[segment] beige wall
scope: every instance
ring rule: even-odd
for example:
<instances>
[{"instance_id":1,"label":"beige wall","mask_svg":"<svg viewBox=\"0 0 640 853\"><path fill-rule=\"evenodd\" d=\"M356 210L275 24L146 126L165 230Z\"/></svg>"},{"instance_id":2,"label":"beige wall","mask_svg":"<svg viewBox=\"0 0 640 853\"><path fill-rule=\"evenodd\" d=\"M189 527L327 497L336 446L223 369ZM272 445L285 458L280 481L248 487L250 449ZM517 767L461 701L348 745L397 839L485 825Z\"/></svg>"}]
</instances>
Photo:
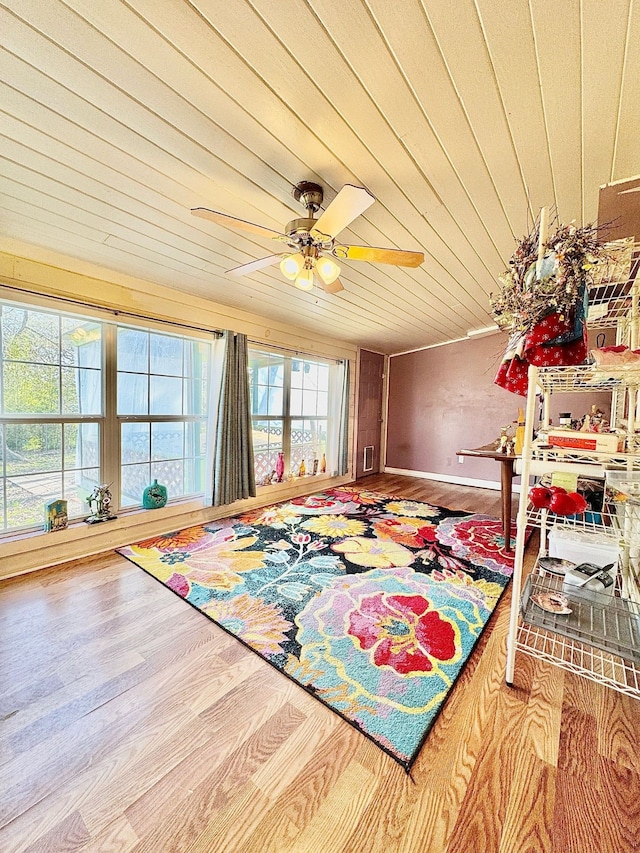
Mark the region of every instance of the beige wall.
<instances>
[{"instance_id":1,"label":"beige wall","mask_svg":"<svg viewBox=\"0 0 640 853\"><path fill-rule=\"evenodd\" d=\"M117 312L196 327L205 330L229 329L247 334L250 339L259 343L337 359L348 359L351 363L351 376L355 376L356 347L296 326L270 322L263 317L234 309L154 283L99 269L94 266L39 249L15 244L8 245L6 240L0 247L11 251L0 251L0 297L41 302L43 297L54 297L104 310L110 316ZM236 513L244 510L349 481L353 477L351 473L341 478L318 477L261 488L257 497L225 508L204 507L201 502L186 502L156 510L124 512L115 520L90 526L81 522L54 533L36 532L28 535L0 537L0 578L6 577L107 550L153 535ZM352 427L354 417L355 385L352 381L350 416Z\"/></svg>"}]
</instances>

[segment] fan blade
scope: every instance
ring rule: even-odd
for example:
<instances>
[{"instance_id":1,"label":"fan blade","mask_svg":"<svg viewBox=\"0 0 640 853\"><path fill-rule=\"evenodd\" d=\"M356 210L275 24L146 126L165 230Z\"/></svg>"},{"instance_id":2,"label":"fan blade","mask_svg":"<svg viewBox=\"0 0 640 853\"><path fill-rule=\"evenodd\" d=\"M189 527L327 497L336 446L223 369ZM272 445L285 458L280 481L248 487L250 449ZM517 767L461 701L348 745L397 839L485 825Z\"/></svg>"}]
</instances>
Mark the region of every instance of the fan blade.
<instances>
[{"instance_id":1,"label":"fan blade","mask_svg":"<svg viewBox=\"0 0 640 853\"><path fill-rule=\"evenodd\" d=\"M358 216L364 212L376 199L364 188L345 184L314 225L313 231L332 239Z\"/></svg>"},{"instance_id":2,"label":"fan blade","mask_svg":"<svg viewBox=\"0 0 640 853\"><path fill-rule=\"evenodd\" d=\"M230 216L223 213L203 208L195 208L190 211L194 215L204 219L207 219L225 227L238 229L250 232L258 236L287 241L290 239L284 234L273 230L266 227Z\"/></svg>"},{"instance_id":3,"label":"fan blade","mask_svg":"<svg viewBox=\"0 0 640 853\"><path fill-rule=\"evenodd\" d=\"M273 255L244 264L226 271L227 274L238 276L242 276L280 262L283 257L282 253L281 254Z\"/></svg>"},{"instance_id":4,"label":"fan blade","mask_svg":"<svg viewBox=\"0 0 640 853\"><path fill-rule=\"evenodd\" d=\"M392 264L402 266L417 267L424 262L424 253L387 248L379 248L363 246L352 246L336 245L333 250L334 256L342 260L353 260Z\"/></svg>"},{"instance_id":5,"label":"fan blade","mask_svg":"<svg viewBox=\"0 0 640 853\"><path fill-rule=\"evenodd\" d=\"M320 284L322 288L326 293L333 294L338 293L345 289L339 279L335 279L331 284L325 284L320 278Z\"/></svg>"}]
</instances>

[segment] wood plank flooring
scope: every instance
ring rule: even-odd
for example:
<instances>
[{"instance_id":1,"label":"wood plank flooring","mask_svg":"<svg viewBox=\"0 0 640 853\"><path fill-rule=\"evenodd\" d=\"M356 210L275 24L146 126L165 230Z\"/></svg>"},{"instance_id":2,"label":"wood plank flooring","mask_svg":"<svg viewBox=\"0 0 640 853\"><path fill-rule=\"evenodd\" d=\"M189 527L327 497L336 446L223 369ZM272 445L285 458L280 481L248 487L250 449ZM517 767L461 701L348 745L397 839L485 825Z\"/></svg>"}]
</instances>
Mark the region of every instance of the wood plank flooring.
<instances>
[{"instance_id":1,"label":"wood plank flooring","mask_svg":"<svg viewBox=\"0 0 640 853\"><path fill-rule=\"evenodd\" d=\"M503 683L509 595L505 595L430 734L410 776L358 732L131 563L112 553L1 582L0 587L0 850L5 853L349 853L626 853L640 850L640 702L543 663L518 655L514 688ZM367 487L447 506L500 515L500 493L378 474L360 482Z\"/></svg>"}]
</instances>

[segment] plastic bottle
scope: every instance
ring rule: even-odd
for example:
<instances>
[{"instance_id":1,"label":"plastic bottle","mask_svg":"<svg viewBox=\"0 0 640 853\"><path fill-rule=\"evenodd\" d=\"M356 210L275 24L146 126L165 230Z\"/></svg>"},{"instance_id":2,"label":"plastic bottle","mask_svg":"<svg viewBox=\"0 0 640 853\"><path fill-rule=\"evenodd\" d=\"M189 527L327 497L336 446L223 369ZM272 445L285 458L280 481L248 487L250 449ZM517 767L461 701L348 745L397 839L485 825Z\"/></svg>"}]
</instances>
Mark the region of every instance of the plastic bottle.
<instances>
[{"instance_id":1,"label":"plastic bottle","mask_svg":"<svg viewBox=\"0 0 640 853\"><path fill-rule=\"evenodd\" d=\"M302 477L306 475L306 468L304 458L301 462L298 473L298 477Z\"/></svg>"},{"instance_id":2,"label":"plastic bottle","mask_svg":"<svg viewBox=\"0 0 640 853\"><path fill-rule=\"evenodd\" d=\"M521 455L523 447L525 435L525 422L524 409L520 408L518 411L518 417L517 426L515 432L515 444L514 451L515 455Z\"/></svg>"},{"instance_id":3,"label":"plastic bottle","mask_svg":"<svg viewBox=\"0 0 640 853\"><path fill-rule=\"evenodd\" d=\"M320 467L320 473L326 473L326 458L325 453L323 453L321 458Z\"/></svg>"}]
</instances>

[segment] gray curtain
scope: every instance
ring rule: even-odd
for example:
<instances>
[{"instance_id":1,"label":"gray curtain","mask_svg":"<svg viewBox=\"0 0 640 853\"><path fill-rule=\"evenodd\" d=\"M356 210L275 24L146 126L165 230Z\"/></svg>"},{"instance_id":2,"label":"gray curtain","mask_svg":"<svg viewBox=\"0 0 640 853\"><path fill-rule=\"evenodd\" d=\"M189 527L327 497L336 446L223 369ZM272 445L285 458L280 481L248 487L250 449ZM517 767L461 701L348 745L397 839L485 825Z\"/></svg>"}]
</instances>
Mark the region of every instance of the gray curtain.
<instances>
[{"instance_id":1,"label":"gray curtain","mask_svg":"<svg viewBox=\"0 0 640 853\"><path fill-rule=\"evenodd\" d=\"M348 472L349 454L349 437L348 433L349 419L349 361L345 361L342 379L343 384L341 396L340 421L338 464L338 474L343 475Z\"/></svg>"},{"instance_id":2,"label":"gray curtain","mask_svg":"<svg viewBox=\"0 0 640 853\"><path fill-rule=\"evenodd\" d=\"M223 336L225 341L225 349L216 432L213 479L213 506L227 505L239 499L256 496L256 491L250 410L250 399L247 360L248 352L246 335L225 331Z\"/></svg>"}]
</instances>

